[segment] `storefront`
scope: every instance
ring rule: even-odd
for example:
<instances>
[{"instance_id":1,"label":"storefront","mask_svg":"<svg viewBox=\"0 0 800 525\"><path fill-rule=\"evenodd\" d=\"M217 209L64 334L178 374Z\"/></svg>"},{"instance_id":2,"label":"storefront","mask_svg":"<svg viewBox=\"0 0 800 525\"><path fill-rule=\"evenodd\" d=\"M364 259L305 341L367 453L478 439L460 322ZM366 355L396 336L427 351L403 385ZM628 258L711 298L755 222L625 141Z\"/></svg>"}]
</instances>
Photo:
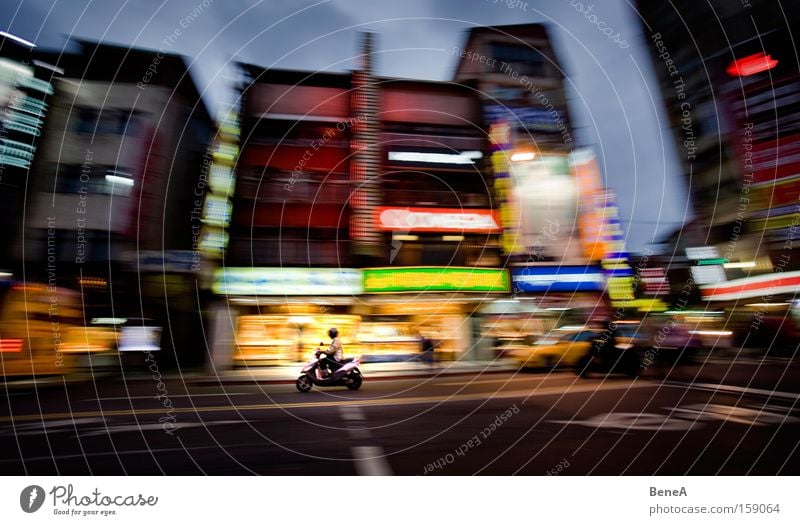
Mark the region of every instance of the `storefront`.
<instances>
[{"instance_id":1,"label":"storefront","mask_svg":"<svg viewBox=\"0 0 800 525\"><path fill-rule=\"evenodd\" d=\"M386 361L407 359L420 355L422 336L434 342L437 359L442 360L470 357L468 352L480 334L480 312L482 307L510 290L508 272L500 269L460 267L396 267L363 269L295 268L225 268L217 271L212 291L225 300L216 304L214 341L212 348L215 366L251 366L286 364L304 360L320 342L328 343L327 329L337 327L347 355L361 355L365 361Z\"/></svg>"},{"instance_id":2,"label":"storefront","mask_svg":"<svg viewBox=\"0 0 800 525\"><path fill-rule=\"evenodd\" d=\"M330 341L327 332L329 328L336 327L346 348L352 348L356 343L359 330L360 316L352 313L363 290L361 271L356 269L304 268L225 268L217 271L213 287L213 292L226 298L226 303L217 307L217 318L222 317L222 325L229 324L233 332L228 342L232 352L229 361L239 366L275 365L293 363L307 359L310 352L322 342L326 344Z\"/></svg>"},{"instance_id":3,"label":"storefront","mask_svg":"<svg viewBox=\"0 0 800 525\"><path fill-rule=\"evenodd\" d=\"M511 268L512 288L517 296L533 300L536 306L553 311L568 312L563 314L565 318L579 311L588 316L591 311L605 310L607 306L603 298L607 285L607 277L601 266L592 265L528 265ZM575 321L569 317L570 322Z\"/></svg>"},{"instance_id":4,"label":"storefront","mask_svg":"<svg viewBox=\"0 0 800 525\"><path fill-rule=\"evenodd\" d=\"M461 267L394 267L364 269L364 296L360 306L364 315L359 334L359 343L366 360L404 359L420 354L422 337L433 341L437 360L449 360L473 357L470 352L480 335L480 311L483 306L494 301L499 294L507 294L510 290L508 273L501 269Z\"/></svg>"},{"instance_id":5,"label":"storefront","mask_svg":"<svg viewBox=\"0 0 800 525\"><path fill-rule=\"evenodd\" d=\"M703 299L710 302L709 308L713 306L725 309L724 330L731 338L733 347L757 347L770 350L773 354L781 352L792 354L796 348L796 343L800 335L800 302L797 297L800 292L800 271L770 273L701 286L701 294Z\"/></svg>"},{"instance_id":6,"label":"storefront","mask_svg":"<svg viewBox=\"0 0 800 525\"><path fill-rule=\"evenodd\" d=\"M488 358L501 357L507 350L523 345L529 345L548 331L557 327L563 316L563 308L539 306L540 300L535 297L517 297L515 298L502 298L485 305L482 309L481 327L482 347L488 354Z\"/></svg>"}]
</instances>

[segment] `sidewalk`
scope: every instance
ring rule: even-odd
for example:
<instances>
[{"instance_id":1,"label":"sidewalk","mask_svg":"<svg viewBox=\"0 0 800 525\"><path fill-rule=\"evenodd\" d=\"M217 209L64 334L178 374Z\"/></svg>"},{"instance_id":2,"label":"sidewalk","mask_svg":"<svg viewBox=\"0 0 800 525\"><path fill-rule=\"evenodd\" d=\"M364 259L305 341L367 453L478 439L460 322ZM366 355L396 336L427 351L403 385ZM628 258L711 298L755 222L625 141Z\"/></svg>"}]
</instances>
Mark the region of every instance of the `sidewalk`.
<instances>
[{"instance_id":1,"label":"sidewalk","mask_svg":"<svg viewBox=\"0 0 800 525\"><path fill-rule=\"evenodd\" d=\"M415 362L364 363L359 366L366 380L381 380L427 378L443 376L476 375L480 374L512 372L518 369L511 360L504 359L492 361L461 361L441 362L432 364ZM189 379L192 383L205 385L266 384L293 384L301 372L302 364L294 366L278 366L243 368L223 372L216 376L212 375L198 376Z\"/></svg>"}]
</instances>

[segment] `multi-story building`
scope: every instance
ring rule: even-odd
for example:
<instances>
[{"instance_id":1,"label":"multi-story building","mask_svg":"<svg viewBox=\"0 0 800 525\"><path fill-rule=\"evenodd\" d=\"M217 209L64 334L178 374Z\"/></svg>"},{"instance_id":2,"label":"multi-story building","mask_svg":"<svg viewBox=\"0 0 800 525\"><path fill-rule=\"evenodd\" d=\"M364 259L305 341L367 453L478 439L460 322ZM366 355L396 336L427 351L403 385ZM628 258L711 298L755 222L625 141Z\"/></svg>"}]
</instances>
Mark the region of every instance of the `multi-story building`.
<instances>
[{"instance_id":1,"label":"multi-story building","mask_svg":"<svg viewBox=\"0 0 800 525\"><path fill-rule=\"evenodd\" d=\"M463 46L453 49L460 59L453 80L473 88L480 98L484 125L490 140L489 167L494 184L494 199L503 225L502 252L510 272L514 294L512 307L498 310L504 314L490 323L507 339L512 334L535 335L554 323L581 322L587 317L606 315L604 305L631 301L630 284L632 270L628 267L619 222L614 215L613 193L605 190L598 164L590 148L576 148L564 84L565 74L545 24L519 25L474 28L470 31ZM548 320L543 311L559 312L557 320ZM605 269L600 263L606 259Z\"/></svg>"},{"instance_id":2,"label":"multi-story building","mask_svg":"<svg viewBox=\"0 0 800 525\"><path fill-rule=\"evenodd\" d=\"M212 363L219 369L235 363L273 363L301 359L304 350L324 339L327 324L338 325L348 343L352 337L355 317L350 311L361 289L360 276L353 267L354 253L350 240L350 153L352 132L350 74L272 70L241 64L246 81L242 91L239 110L240 144L235 164L236 182L233 195L228 247L213 290L229 299L216 307Z\"/></svg>"},{"instance_id":3,"label":"multi-story building","mask_svg":"<svg viewBox=\"0 0 800 525\"><path fill-rule=\"evenodd\" d=\"M611 239L603 229L597 198L605 195L595 161L574 155L561 71L542 25L479 28L470 32L453 82L434 82L376 76L373 71L373 36L365 34L359 68L349 74L270 70L244 65L248 80L242 94L242 138L226 268L219 270L214 291L228 297L219 307L224 319L215 326L215 365L296 360L325 337L326 328L337 325L351 351L386 360L419 353L421 336L436 341L440 358L488 357L481 325L485 315L500 311L494 301L512 292L507 262L511 260L522 292L549 296L521 314L527 316L545 306L563 307L565 301L596 303L606 287L602 268L597 263Z\"/></svg>"},{"instance_id":4,"label":"multi-story building","mask_svg":"<svg viewBox=\"0 0 800 525\"><path fill-rule=\"evenodd\" d=\"M694 220L670 238L670 251L683 258L703 299L711 302L709 307L726 308L733 316L747 310L758 317L773 317L776 327L796 317L790 307L800 287L800 259L792 243L800 218L800 178L797 152L800 147L798 95L800 80L792 28L800 21L799 14L775 2L756 0L744 2L713 1L699 6L685 0L669 4L637 2L651 54L693 202ZM775 330L750 330L753 338Z\"/></svg>"},{"instance_id":5,"label":"multi-story building","mask_svg":"<svg viewBox=\"0 0 800 525\"><path fill-rule=\"evenodd\" d=\"M215 364L298 360L308 348L325 339L327 328L337 325L347 346L376 359L418 353L420 333L438 339L442 353L455 358L470 347L469 323L463 322L477 304L486 299L486 293L508 292L507 276L500 267L499 222L492 200L492 184L485 169L488 150L476 91L453 83L375 77L372 71L372 35L365 35L362 67L351 73L313 73L242 66L249 80L243 92L241 105L242 143L238 162L229 247L215 290L229 297L224 306L230 319L216 328Z\"/></svg>"},{"instance_id":6,"label":"multi-story building","mask_svg":"<svg viewBox=\"0 0 800 525\"><path fill-rule=\"evenodd\" d=\"M26 186L30 172L35 168L37 153L41 148L48 109L53 94L52 77L58 74L58 69L44 61L34 58L33 52L34 44L18 37L5 33L0 33L0 206L6 213L4 228L6 246L13 247L21 243L24 225L23 214ZM20 263L14 256L15 249L5 249L0 254L0 270L5 278L20 278Z\"/></svg>"},{"instance_id":7,"label":"multi-story building","mask_svg":"<svg viewBox=\"0 0 800 525\"><path fill-rule=\"evenodd\" d=\"M503 248L512 263L528 262L533 254L536 263L580 264L584 262L586 249L582 249L577 212L579 199L588 197L579 193L587 189L578 185L570 155L575 148L564 87L564 72L552 46L546 27L540 24L474 28L470 31L464 46L456 49L460 58L454 80L472 87L480 97L485 125L490 135L493 150L492 163L496 193L504 224ZM592 186L600 186L599 175L597 171Z\"/></svg>"},{"instance_id":8,"label":"multi-story building","mask_svg":"<svg viewBox=\"0 0 800 525\"><path fill-rule=\"evenodd\" d=\"M66 286L83 292L87 323L94 318L148 318L163 327L162 356L172 356L172 348L185 353L184 362L202 359L201 342L192 336L199 332L194 280L202 268L193 252L194 208L204 201L208 186L209 146L213 123L182 57L171 54L79 41L76 53L35 53L38 59L51 63L59 70L37 166L29 182L25 220L25 241L17 253L25 263L27 279ZM197 343L182 345L172 344L178 339Z\"/></svg>"}]
</instances>

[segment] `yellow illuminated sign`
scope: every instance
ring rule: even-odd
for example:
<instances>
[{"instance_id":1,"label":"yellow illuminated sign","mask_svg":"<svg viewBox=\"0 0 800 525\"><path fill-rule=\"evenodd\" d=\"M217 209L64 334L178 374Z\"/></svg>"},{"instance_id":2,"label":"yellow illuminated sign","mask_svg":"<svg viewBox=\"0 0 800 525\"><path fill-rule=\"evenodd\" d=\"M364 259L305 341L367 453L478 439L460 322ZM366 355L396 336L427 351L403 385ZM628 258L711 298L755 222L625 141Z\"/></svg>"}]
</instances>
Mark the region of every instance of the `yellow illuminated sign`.
<instances>
[{"instance_id":1,"label":"yellow illuminated sign","mask_svg":"<svg viewBox=\"0 0 800 525\"><path fill-rule=\"evenodd\" d=\"M368 293L441 291L470 291L505 292L509 291L509 280L508 273L501 269L440 267L411 267L409 268L386 268L364 269L364 291Z\"/></svg>"}]
</instances>

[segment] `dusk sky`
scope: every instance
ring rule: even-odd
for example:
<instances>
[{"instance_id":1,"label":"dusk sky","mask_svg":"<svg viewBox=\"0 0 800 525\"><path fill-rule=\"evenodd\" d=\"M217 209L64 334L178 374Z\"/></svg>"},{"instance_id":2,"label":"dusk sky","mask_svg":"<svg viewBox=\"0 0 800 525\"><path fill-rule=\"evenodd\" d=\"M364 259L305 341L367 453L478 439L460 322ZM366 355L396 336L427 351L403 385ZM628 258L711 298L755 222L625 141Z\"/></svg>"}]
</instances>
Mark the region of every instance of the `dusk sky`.
<instances>
[{"instance_id":1,"label":"dusk sky","mask_svg":"<svg viewBox=\"0 0 800 525\"><path fill-rule=\"evenodd\" d=\"M3 0L0 28L37 43L41 48L64 49L70 37L155 49L187 55L192 63L192 73L210 108L216 113L233 98L233 59L269 67L310 70L345 71L354 67L353 56L359 52L359 31L371 30L377 34L377 71L379 75L438 80L451 79L457 59L452 48L463 45L467 29L473 26L547 22L566 76L575 136L580 144L595 146L607 185L616 190L630 250L641 251L689 218L685 183L680 173L672 137L665 127L665 112L646 47L648 43L633 6L625 0L601 0L583 5L574 0L456 0L385 2L370 0L334 0L315 2L300 0L275 0L258 2L179 0L85 1ZM168 35L178 35L171 44L163 44Z\"/></svg>"}]
</instances>

